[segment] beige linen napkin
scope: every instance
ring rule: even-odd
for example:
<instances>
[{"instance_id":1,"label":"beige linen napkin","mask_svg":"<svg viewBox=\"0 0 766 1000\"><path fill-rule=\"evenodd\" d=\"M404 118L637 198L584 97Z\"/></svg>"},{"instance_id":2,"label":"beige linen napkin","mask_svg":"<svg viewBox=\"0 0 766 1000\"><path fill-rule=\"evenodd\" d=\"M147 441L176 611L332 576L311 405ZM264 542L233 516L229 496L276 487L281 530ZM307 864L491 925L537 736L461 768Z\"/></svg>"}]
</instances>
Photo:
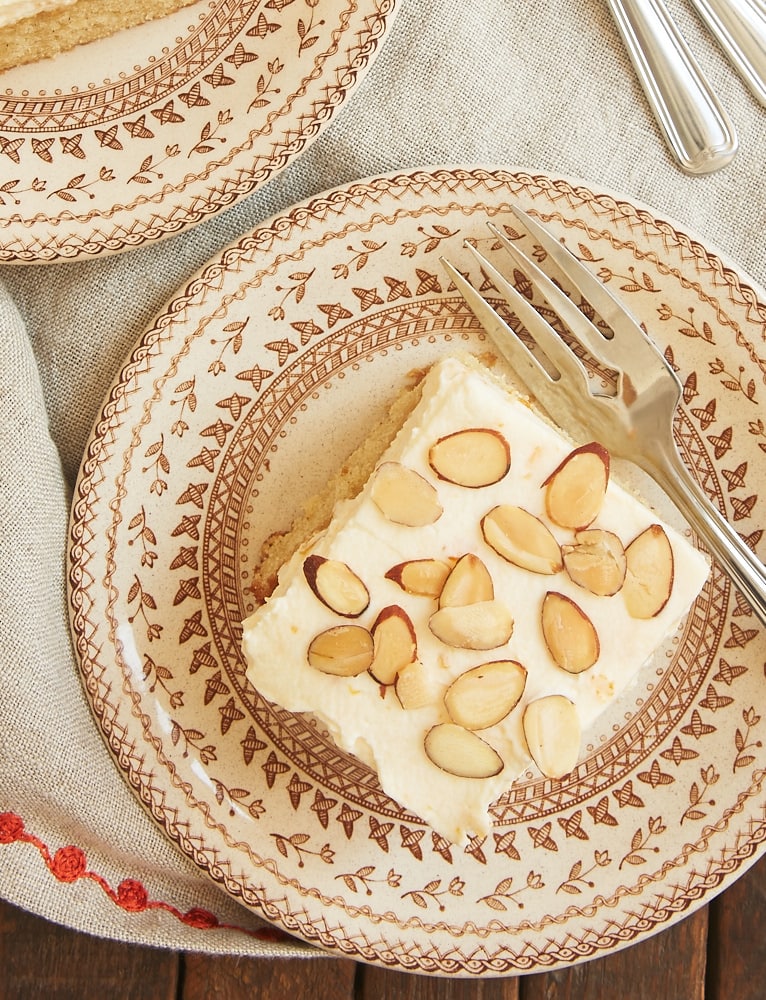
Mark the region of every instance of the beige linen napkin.
<instances>
[{"instance_id":1,"label":"beige linen napkin","mask_svg":"<svg viewBox=\"0 0 766 1000\"><path fill-rule=\"evenodd\" d=\"M725 172L702 178L685 177L671 162L602 0L478 0L467 6L441 0L404 0L389 39L359 90L310 149L260 192L187 234L113 258L51 266L5 267L0 273L0 848L0 896L56 921L104 936L177 948L246 953L309 954L303 945L266 936L257 918L223 894L167 841L139 806L106 752L80 687L69 638L65 593L65 556L70 495L89 432L105 393L134 342L176 289L211 257L268 216L332 186L390 170L447 164L515 167L583 180L591 188L623 194L698 235L760 283L766 284L764 163L766 159L766 117L704 32L685 0L671 6L739 130L742 152Z\"/></svg>"}]
</instances>

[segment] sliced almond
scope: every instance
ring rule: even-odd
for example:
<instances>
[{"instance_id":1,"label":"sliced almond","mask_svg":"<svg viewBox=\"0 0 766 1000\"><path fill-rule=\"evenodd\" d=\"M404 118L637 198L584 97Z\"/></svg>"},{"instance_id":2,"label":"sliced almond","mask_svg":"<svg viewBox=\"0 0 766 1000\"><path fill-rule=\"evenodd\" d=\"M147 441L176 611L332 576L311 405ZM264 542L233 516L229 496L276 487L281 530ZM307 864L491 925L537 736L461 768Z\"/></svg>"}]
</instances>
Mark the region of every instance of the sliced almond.
<instances>
[{"instance_id":1,"label":"sliced almond","mask_svg":"<svg viewBox=\"0 0 766 1000\"><path fill-rule=\"evenodd\" d=\"M414 710L434 705L438 702L442 688L433 672L428 670L421 661L416 659L399 671L395 683L395 692L403 708L407 710Z\"/></svg>"},{"instance_id":2,"label":"sliced almond","mask_svg":"<svg viewBox=\"0 0 766 1000\"><path fill-rule=\"evenodd\" d=\"M369 604L369 593L365 585L347 564L341 561L326 558L320 555L312 554L305 559L303 566L304 575L311 590L320 601L336 613L344 617L356 618L364 612Z\"/></svg>"},{"instance_id":3,"label":"sliced almond","mask_svg":"<svg viewBox=\"0 0 766 1000\"><path fill-rule=\"evenodd\" d=\"M601 510L609 479L610 459L608 451L596 442L591 442L572 451L543 483L546 490L546 507L549 518L557 525L575 530L586 527L593 522Z\"/></svg>"},{"instance_id":4,"label":"sliced almond","mask_svg":"<svg viewBox=\"0 0 766 1000\"><path fill-rule=\"evenodd\" d=\"M575 705L563 695L553 694L532 701L525 708L523 719L524 732L530 754L543 775L553 778L562 778L573 770L576 765L580 750L581 730L580 721Z\"/></svg>"},{"instance_id":5,"label":"sliced almond","mask_svg":"<svg viewBox=\"0 0 766 1000\"><path fill-rule=\"evenodd\" d=\"M619 592L625 578L627 563L624 547L619 537L612 532L601 529L586 529L575 533L575 543L562 546L562 554L565 568L571 580L577 585L598 596L611 596Z\"/></svg>"},{"instance_id":6,"label":"sliced almond","mask_svg":"<svg viewBox=\"0 0 766 1000\"><path fill-rule=\"evenodd\" d=\"M570 673L577 674L591 667L598 658L600 650L599 638L594 625L585 613L575 602L565 595L555 592L548 592L543 600L542 615L542 628L545 642L556 664Z\"/></svg>"},{"instance_id":7,"label":"sliced almond","mask_svg":"<svg viewBox=\"0 0 766 1000\"><path fill-rule=\"evenodd\" d=\"M387 685L393 684L399 672L416 659L417 653L416 632L411 620L404 609L397 605L392 605L383 609L377 617L372 627L373 645L373 658L369 668L371 674L380 684Z\"/></svg>"},{"instance_id":8,"label":"sliced almond","mask_svg":"<svg viewBox=\"0 0 766 1000\"><path fill-rule=\"evenodd\" d=\"M332 627L318 634L312 641L308 649L308 661L310 665L324 673L345 677L358 675L369 668L373 659L373 637L367 629L357 625L344 624Z\"/></svg>"},{"instance_id":9,"label":"sliced almond","mask_svg":"<svg viewBox=\"0 0 766 1000\"><path fill-rule=\"evenodd\" d=\"M424 742L425 751L430 760L443 771L457 776L469 778L487 778L496 775L502 771L504 765L501 757L488 743L472 732L452 723L441 723L431 728L426 735Z\"/></svg>"},{"instance_id":10,"label":"sliced almond","mask_svg":"<svg viewBox=\"0 0 766 1000\"><path fill-rule=\"evenodd\" d=\"M486 542L503 558L515 565L535 573L552 575L562 570L562 562L559 544L547 526L538 518L523 508L504 503L492 509L481 521L481 529Z\"/></svg>"},{"instance_id":11,"label":"sliced almond","mask_svg":"<svg viewBox=\"0 0 766 1000\"><path fill-rule=\"evenodd\" d=\"M638 619L648 619L656 616L665 606L672 591L674 576L674 559L671 544L662 526L656 523L651 525L635 538L626 548L627 572L622 591L626 607L631 616Z\"/></svg>"},{"instance_id":12,"label":"sliced almond","mask_svg":"<svg viewBox=\"0 0 766 1000\"><path fill-rule=\"evenodd\" d=\"M439 607L448 607L463 606L484 601L491 601L494 597L494 588L491 576L487 568L480 558L470 552L458 559L446 580L439 596Z\"/></svg>"},{"instance_id":13,"label":"sliced almond","mask_svg":"<svg viewBox=\"0 0 766 1000\"><path fill-rule=\"evenodd\" d=\"M385 462L380 465L375 473L371 489L371 498L384 516L393 523L414 527L420 527L435 523L443 512L436 489L417 472L397 462Z\"/></svg>"},{"instance_id":14,"label":"sliced almond","mask_svg":"<svg viewBox=\"0 0 766 1000\"><path fill-rule=\"evenodd\" d=\"M510 446L504 436L494 429L480 428L469 428L442 437L430 448L428 458L430 466L439 478L448 482L468 488L482 488L500 481L508 472L511 462Z\"/></svg>"},{"instance_id":15,"label":"sliced almond","mask_svg":"<svg viewBox=\"0 0 766 1000\"><path fill-rule=\"evenodd\" d=\"M412 595L438 598L453 566L447 561L434 559L417 559L403 562L396 565L386 572L385 577L393 581L407 593Z\"/></svg>"},{"instance_id":16,"label":"sliced almond","mask_svg":"<svg viewBox=\"0 0 766 1000\"><path fill-rule=\"evenodd\" d=\"M491 649L501 646L509 640L513 631L513 618L505 605L495 599L459 607L440 608L429 620L429 627L432 633L444 643L454 647L481 650Z\"/></svg>"},{"instance_id":17,"label":"sliced almond","mask_svg":"<svg viewBox=\"0 0 766 1000\"><path fill-rule=\"evenodd\" d=\"M444 699L445 706L453 722L469 730L480 730L495 725L508 715L521 699L526 684L527 670L515 660L498 660L477 666L466 671L455 679L446 692Z\"/></svg>"}]
</instances>

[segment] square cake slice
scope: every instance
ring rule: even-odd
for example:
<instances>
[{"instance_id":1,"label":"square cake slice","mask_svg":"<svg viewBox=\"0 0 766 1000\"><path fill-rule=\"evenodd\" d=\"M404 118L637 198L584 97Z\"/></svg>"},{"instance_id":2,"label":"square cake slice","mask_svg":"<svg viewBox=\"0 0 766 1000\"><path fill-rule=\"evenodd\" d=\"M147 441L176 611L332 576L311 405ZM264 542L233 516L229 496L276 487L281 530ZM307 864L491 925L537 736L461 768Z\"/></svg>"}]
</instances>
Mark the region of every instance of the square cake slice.
<instances>
[{"instance_id":1,"label":"square cake slice","mask_svg":"<svg viewBox=\"0 0 766 1000\"><path fill-rule=\"evenodd\" d=\"M678 625L706 581L709 570L707 559L644 504L610 478L609 454L596 442L576 448L496 377L471 360L448 357L433 366L422 381L419 400L356 497L337 503L327 528L302 542L279 570L276 589L243 624L243 646L250 681L265 698L291 711L312 713L326 726L337 745L375 768L384 791L450 841L461 843L490 829L489 807L531 763L545 776L561 779L575 767L581 752L581 734L634 679L643 664Z\"/></svg>"}]
</instances>

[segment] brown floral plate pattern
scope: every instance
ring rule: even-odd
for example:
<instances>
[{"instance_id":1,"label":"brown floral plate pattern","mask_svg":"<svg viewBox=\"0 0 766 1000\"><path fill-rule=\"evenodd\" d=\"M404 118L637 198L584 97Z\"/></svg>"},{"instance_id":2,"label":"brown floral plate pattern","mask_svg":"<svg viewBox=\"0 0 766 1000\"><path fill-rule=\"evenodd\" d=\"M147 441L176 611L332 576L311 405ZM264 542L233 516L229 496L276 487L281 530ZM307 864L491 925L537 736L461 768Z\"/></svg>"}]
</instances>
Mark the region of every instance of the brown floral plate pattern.
<instances>
[{"instance_id":1,"label":"brown floral plate pattern","mask_svg":"<svg viewBox=\"0 0 766 1000\"><path fill-rule=\"evenodd\" d=\"M397 0L201 0L179 12L59 56L2 73L0 103L0 262L63 261L122 251L183 231L256 190L306 148L349 97L376 55L399 7Z\"/></svg>"},{"instance_id":2,"label":"brown floral plate pattern","mask_svg":"<svg viewBox=\"0 0 766 1000\"><path fill-rule=\"evenodd\" d=\"M338 750L317 724L264 701L244 676L240 620L254 608L249 588L260 544L334 473L416 371L451 350L491 350L438 262L442 253L471 271L462 243L470 238L501 259L485 219L522 241L507 207L516 203L538 215L627 302L663 348L685 387L676 427L681 453L710 496L751 545L763 552L766 454L766 298L752 283L698 241L646 209L563 179L496 170L454 168L379 178L339 189L278 217L225 252L183 288L137 346L104 404L83 464L73 506L70 561L72 623L85 689L110 751L143 805L178 847L238 900L307 942L364 961L437 975L504 975L548 969L614 950L659 930L709 899L755 861L765 837L766 634L717 567L681 628L585 738L578 768L563 781L544 780L530 769L496 805L492 834L458 849L386 797L370 769ZM491 296L486 277L471 273Z\"/></svg>"}]
</instances>

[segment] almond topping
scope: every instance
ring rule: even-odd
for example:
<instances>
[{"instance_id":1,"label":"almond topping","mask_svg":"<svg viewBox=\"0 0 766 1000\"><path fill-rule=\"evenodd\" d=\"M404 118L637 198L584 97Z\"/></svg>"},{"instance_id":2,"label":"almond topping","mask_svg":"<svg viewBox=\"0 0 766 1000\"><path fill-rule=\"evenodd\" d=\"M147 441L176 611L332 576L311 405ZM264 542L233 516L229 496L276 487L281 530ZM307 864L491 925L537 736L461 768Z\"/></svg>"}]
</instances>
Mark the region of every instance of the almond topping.
<instances>
[{"instance_id":1,"label":"almond topping","mask_svg":"<svg viewBox=\"0 0 766 1000\"><path fill-rule=\"evenodd\" d=\"M416 659L417 650L415 629L407 613L399 606L393 605L382 609L372 627L373 645L373 658L369 668L371 674L380 684L389 685L395 682L397 674Z\"/></svg>"},{"instance_id":2,"label":"almond topping","mask_svg":"<svg viewBox=\"0 0 766 1000\"><path fill-rule=\"evenodd\" d=\"M395 684L395 692L404 710L414 710L434 705L439 699L441 687L431 671L426 668L420 660L415 660L398 672Z\"/></svg>"},{"instance_id":3,"label":"almond topping","mask_svg":"<svg viewBox=\"0 0 766 1000\"><path fill-rule=\"evenodd\" d=\"M452 721L469 730L480 730L495 725L508 715L521 699L526 683L527 671L519 662L511 660L500 660L479 665L466 671L455 679L446 692L444 699L445 705Z\"/></svg>"},{"instance_id":4,"label":"almond topping","mask_svg":"<svg viewBox=\"0 0 766 1000\"><path fill-rule=\"evenodd\" d=\"M580 722L575 705L566 696L554 694L539 698L529 703L524 711L523 722L524 732L530 754L543 775L553 778L562 778L575 768L579 754L581 734Z\"/></svg>"},{"instance_id":5,"label":"almond topping","mask_svg":"<svg viewBox=\"0 0 766 1000\"><path fill-rule=\"evenodd\" d=\"M555 592L548 592L543 600L542 615L542 628L545 642L556 664L568 672L576 674L588 669L595 663L599 656L600 646L598 635L590 619L575 602L565 595Z\"/></svg>"},{"instance_id":6,"label":"almond topping","mask_svg":"<svg viewBox=\"0 0 766 1000\"><path fill-rule=\"evenodd\" d=\"M506 643L512 635L514 622L507 608L498 600L491 600L458 607L441 608L429 619L429 628L436 637L446 644L454 647L480 650L493 649Z\"/></svg>"},{"instance_id":7,"label":"almond topping","mask_svg":"<svg viewBox=\"0 0 766 1000\"><path fill-rule=\"evenodd\" d=\"M417 472L397 462L385 462L377 468L371 488L371 498L384 516L393 523L414 527L421 527L434 523L444 513L435 488Z\"/></svg>"},{"instance_id":8,"label":"almond topping","mask_svg":"<svg viewBox=\"0 0 766 1000\"><path fill-rule=\"evenodd\" d=\"M556 525L577 530L589 526L600 512L608 484L610 465L609 452L602 446L594 441L572 451L543 483L546 490L546 507L548 515Z\"/></svg>"},{"instance_id":9,"label":"almond topping","mask_svg":"<svg viewBox=\"0 0 766 1000\"><path fill-rule=\"evenodd\" d=\"M344 617L356 618L364 612L369 604L369 592L359 577L343 562L312 554L307 557L303 565L304 575L311 590L320 601L336 613Z\"/></svg>"},{"instance_id":10,"label":"almond topping","mask_svg":"<svg viewBox=\"0 0 766 1000\"><path fill-rule=\"evenodd\" d=\"M494 589L492 579L489 572L480 558L468 552L458 560L449 575L439 596L439 607L463 606L484 601L491 601L494 597Z\"/></svg>"},{"instance_id":11,"label":"almond topping","mask_svg":"<svg viewBox=\"0 0 766 1000\"><path fill-rule=\"evenodd\" d=\"M627 572L622 592L627 610L632 617L639 619L648 619L656 616L665 606L671 594L674 577L674 564L673 551L664 529L657 523L651 525L635 538L626 548Z\"/></svg>"},{"instance_id":12,"label":"almond topping","mask_svg":"<svg viewBox=\"0 0 766 1000\"><path fill-rule=\"evenodd\" d=\"M311 666L325 673L345 677L358 675L370 667L373 657L373 638L368 630L358 625L339 625L328 629L318 634L312 641L308 650L308 661Z\"/></svg>"},{"instance_id":13,"label":"almond topping","mask_svg":"<svg viewBox=\"0 0 766 1000\"><path fill-rule=\"evenodd\" d=\"M492 508L480 523L485 541L503 558L519 567L539 574L552 575L560 571L562 567L561 551L558 543L546 525L537 517L521 507L505 504Z\"/></svg>"},{"instance_id":14,"label":"almond topping","mask_svg":"<svg viewBox=\"0 0 766 1000\"><path fill-rule=\"evenodd\" d=\"M575 543L562 546L562 553L565 570L574 583L597 596L611 596L619 591L625 578L627 563L624 548L618 536L611 532L600 529L586 529L575 533Z\"/></svg>"},{"instance_id":15,"label":"almond topping","mask_svg":"<svg viewBox=\"0 0 766 1000\"><path fill-rule=\"evenodd\" d=\"M480 488L491 485L501 480L508 472L511 460L509 444L502 434L493 429L481 428L471 428L453 433L441 438L430 448L428 458L430 466L440 479L463 487Z\"/></svg>"},{"instance_id":16,"label":"almond topping","mask_svg":"<svg viewBox=\"0 0 766 1000\"><path fill-rule=\"evenodd\" d=\"M443 588L445 582L452 568L451 564L443 560L431 559L417 559L399 563L386 572L385 577L396 583L408 594L433 598L438 598Z\"/></svg>"},{"instance_id":17,"label":"almond topping","mask_svg":"<svg viewBox=\"0 0 766 1000\"><path fill-rule=\"evenodd\" d=\"M441 723L430 729L426 735L424 743L425 751L430 760L443 771L460 777L473 778L485 778L494 776L502 771L504 765L500 756L490 745L474 733L452 723Z\"/></svg>"}]
</instances>

